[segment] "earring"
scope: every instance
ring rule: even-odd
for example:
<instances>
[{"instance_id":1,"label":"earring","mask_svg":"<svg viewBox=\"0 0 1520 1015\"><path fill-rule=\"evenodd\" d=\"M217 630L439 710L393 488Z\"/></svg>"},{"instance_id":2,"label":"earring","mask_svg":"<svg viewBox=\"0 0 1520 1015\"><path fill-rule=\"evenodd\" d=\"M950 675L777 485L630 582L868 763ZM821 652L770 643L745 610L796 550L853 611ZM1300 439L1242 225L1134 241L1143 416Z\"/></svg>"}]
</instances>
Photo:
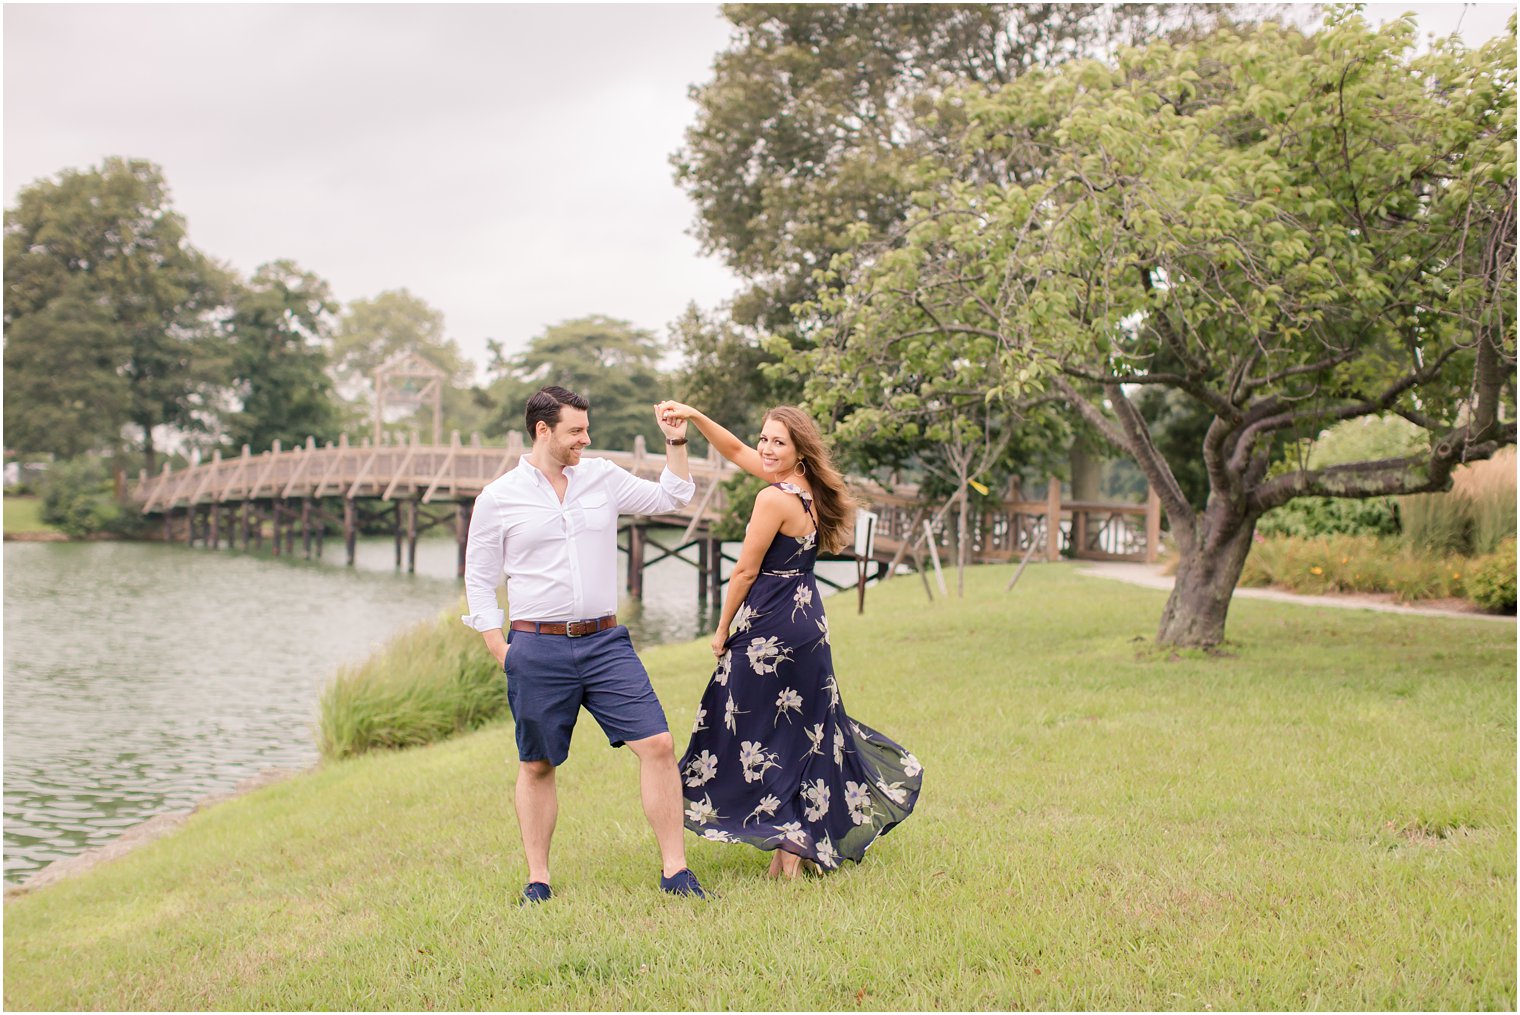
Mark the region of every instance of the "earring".
<instances>
[{"instance_id":1,"label":"earring","mask_svg":"<svg viewBox=\"0 0 1520 1015\"><path fill-rule=\"evenodd\" d=\"M799 459L796 467L796 471L800 474L805 475L806 472L804 460Z\"/></svg>"}]
</instances>

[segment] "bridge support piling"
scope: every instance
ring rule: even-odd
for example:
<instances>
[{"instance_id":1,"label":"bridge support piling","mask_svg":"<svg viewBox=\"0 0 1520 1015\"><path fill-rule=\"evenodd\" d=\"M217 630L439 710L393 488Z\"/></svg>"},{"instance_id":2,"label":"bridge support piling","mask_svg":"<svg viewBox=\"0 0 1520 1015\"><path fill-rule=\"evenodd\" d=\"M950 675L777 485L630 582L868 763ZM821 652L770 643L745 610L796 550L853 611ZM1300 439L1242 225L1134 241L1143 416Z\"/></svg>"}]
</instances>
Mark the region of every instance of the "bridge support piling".
<instances>
[{"instance_id":1,"label":"bridge support piling","mask_svg":"<svg viewBox=\"0 0 1520 1015\"><path fill-rule=\"evenodd\" d=\"M311 560L312 554L311 500L312 499L303 496L301 507L301 520L303 551L305 559Z\"/></svg>"},{"instance_id":2,"label":"bridge support piling","mask_svg":"<svg viewBox=\"0 0 1520 1015\"><path fill-rule=\"evenodd\" d=\"M468 538L473 502L467 501L458 501L456 505L455 522L457 549L457 576L463 578L465 574Z\"/></svg>"},{"instance_id":3,"label":"bridge support piling","mask_svg":"<svg viewBox=\"0 0 1520 1015\"><path fill-rule=\"evenodd\" d=\"M400 502L396 502L392 507L395 548L395 568L399 571L402 565L404 532L402 522L402 511Z\"/></svg>"},{"instance_id":4,"label":"bridge support piling","mask_svg":"<svg viewBox=\"0 0 1520 1015\"><path fill-rule=\"evenodd\" d=\"M220 539L220 505L214 502L210 505L209 514L209 526L207 536L208 547L213 550L219 549Z\"/></svg>"},{"instance_id":5,"label":"bridge support piling","mask_svg":"<svg viewBox=\"0 0 1520 1015\"><path fill-rule=\"evenodd\" d=\"M282 512L280 502L275 499L271 499L271 527L272 531L271 548L273 557L281 557L282 541Z\"/></svg>"},{"instance_id":6,"label":"bridge support piling","mask_svg":"<svg viewBox=\"0 0 1520 1015\"><path fill-rule=\"evenodd\" d=\"M710 539L703 538L698 541L698 596L699 604L705 605L708 601L708 573L710 566Z\"/></svg>"},{"instance_id":7,"label":"bridge support piling","mask_svg":"<svg viewBox=\"0 0 1520 1015\"><path fill-rule=\"evenodd\" d=\"M722 600L722 566L723 560L721 539L709 538L704 541L709 548L709 557L710 565L707 573L709 593L709 600L712 604L721 606Z\"/></svg>"},{"instance_id":8,"label":"bridge support piling","mask_svg":"<svg viewBox=\"0 0 1520 1015\"><path fill-rule=\"evenodd\" d=\"M415 573L416 550L418 535L418 521L419 503L414 499L406 501L407 511L407 533L408 549L407 553L408 573Z\"/></svg>"},{"instance_id":9,"label":"bridge support piling","mask_svg":"<svg viewBox=\"0 0 1520 1015\"><path fill-rule=\"evenodd\" d=\"M287 556L293 556L297 515L294 507L287 499L285 513L286 517L285 540L285 550Z\"/></svg>"},{"instance_id":10,"label":"bridge support piling","mask_svg":"<svg viewBox=\"0 0 1520 1015\"><path fill-rule=\"evenodd\" d=\"M645 533L644 526L635 521L629 527L629 557L627 583L628 594L633 598L642 599Z\"/></svg>"},{"instance_id":11,"label":"bridge support piling","mask_svg":"<svg viewBox=\"0 0 1520 1015\"><path fill-rule=\"evenodd\" d=\"M344 535L346 558L346 564L351 567L355 565L357 528L356 513L356 506L353 499L346 497L344 501Z\"/></svg>"}]
</instances>

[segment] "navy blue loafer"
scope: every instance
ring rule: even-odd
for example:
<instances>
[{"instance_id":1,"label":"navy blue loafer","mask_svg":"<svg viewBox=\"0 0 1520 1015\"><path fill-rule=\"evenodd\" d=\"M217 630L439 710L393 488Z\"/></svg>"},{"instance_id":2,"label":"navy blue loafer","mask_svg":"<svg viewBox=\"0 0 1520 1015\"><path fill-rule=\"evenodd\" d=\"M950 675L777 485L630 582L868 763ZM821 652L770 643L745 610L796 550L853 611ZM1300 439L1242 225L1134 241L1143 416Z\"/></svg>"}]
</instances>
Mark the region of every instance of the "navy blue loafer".
<instances>
[{"instance_id":1,"label":"navy blue loafer","mask_svg":"<svg viewBox=\"0 0 1520 1015\"><path fill-rule=\"evenodd\" d=\"M670 877L661 877L660 886L663 891L672 895L687 896L692 896L705 899L706 895L697 878L688 868L684 868Z\"/></svg>"},{"instance_id":2,"label":"navy blue loafer","mask_svg":"<svg viewBox=\"0 0 1520 1015\"><path fill-rule=\"evenodd\" d=\"M518 904L522 906L541 903L549 900L552 896L552 890L548 884L540 882L531 882L524 888Z\"/></svg>"}]
</instances>

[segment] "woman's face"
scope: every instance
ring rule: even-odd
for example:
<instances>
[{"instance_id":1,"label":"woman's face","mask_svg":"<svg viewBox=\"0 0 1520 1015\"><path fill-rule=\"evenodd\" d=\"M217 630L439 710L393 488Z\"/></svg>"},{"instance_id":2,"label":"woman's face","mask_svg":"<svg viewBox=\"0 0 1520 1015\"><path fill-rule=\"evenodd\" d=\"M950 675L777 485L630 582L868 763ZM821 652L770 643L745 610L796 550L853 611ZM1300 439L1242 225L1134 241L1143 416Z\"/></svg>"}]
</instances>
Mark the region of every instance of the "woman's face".
<instances>
[{"instance_id":1,"label":"woman's face","mask_svg":"<svg viewBox=\"0 0 1520 1015\"><path fill-rule=\"evenodd\" d=\"M796 468L798 461L798 455L787 428L779 421L773 418L765 421L756 449L760 457L763 471L778 481L791 475Z\"/></svg>"}]
</instances>

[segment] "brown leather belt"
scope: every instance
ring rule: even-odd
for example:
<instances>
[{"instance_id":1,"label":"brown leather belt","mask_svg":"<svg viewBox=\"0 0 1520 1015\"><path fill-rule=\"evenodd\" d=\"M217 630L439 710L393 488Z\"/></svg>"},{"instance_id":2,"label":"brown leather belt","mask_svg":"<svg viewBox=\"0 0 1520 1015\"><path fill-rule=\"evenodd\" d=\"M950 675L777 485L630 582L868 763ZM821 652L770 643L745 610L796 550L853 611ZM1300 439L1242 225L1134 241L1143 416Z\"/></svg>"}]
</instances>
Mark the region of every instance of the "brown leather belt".
<instances>
[{"instance_id":1,"label":"brown leather belt","mask_svg":"<svg viewBox=\"0 0 1520 1015\"><path fill-rule=\"evenodd\" d=\"M513 620L510 625L511 630L522 632L573 637L583 637L604 631L616 626L618 622L614 613L600 618L591 620L563 622L539 622L520 620Z\"/></svg>"}]
</instances>

